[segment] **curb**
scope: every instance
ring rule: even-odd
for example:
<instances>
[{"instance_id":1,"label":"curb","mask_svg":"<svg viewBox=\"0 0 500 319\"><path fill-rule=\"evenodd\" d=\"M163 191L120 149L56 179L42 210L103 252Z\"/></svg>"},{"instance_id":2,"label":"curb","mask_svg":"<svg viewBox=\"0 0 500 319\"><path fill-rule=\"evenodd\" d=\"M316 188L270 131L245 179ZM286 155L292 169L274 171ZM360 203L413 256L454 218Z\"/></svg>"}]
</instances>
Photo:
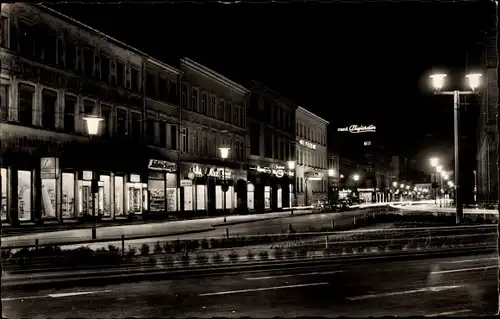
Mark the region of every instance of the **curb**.
<instances>
[{"instance_id":1,"label":"curb","mask_svg":"<svg viewBox=\"0 0 500 319\"><path fill-rule=\"evenodd\" d=\"M51 278L31 281L27 278L21 281L17 280L2 279L2 288L19 289L30 289L37 290L47 288L47 283L52 288L59 287L57 288L81 286L98 286L129 282L133 282L149 280L158 280L173 279L189 277L201 277L227 275L237 273L239 274L249 272L280 270L289 266L297 267L299 265L306 267L312 267L331 266L338 264L357 262L385 262L395 260L412 260L472 255L482 253L487 253L495 251L496 247L491 246L474 249L458 249L454 248L445 250L421 251L413 251L393 253L387 253L369 256L361 254L330 257L317 257L306 260L286 260L277 262L251 263L211 267L201 266L196 267L186 270L164 269L145 269L141 272L134 273L130 270L124 269L114 274L95 275L75 277L67 276L62 276L59 278Z\"/></svg>"}]
</instances>

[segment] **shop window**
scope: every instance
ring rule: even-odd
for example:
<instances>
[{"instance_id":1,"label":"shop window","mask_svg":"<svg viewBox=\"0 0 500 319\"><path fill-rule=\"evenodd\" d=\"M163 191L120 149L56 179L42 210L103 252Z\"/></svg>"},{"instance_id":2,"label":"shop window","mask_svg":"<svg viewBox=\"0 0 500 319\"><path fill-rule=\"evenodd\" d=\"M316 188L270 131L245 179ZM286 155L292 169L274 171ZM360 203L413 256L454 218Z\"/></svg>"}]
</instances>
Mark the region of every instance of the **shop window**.
<instances>
[{"instance_id":1,"label":"shop window","mask_svg":"<svg viewBox=\"0 0 500 319\"><path fill-rule=\"evenodd\" d=\"M177 177L175 173L167 173L166 176L166 184L167 182L166 191L167 211L177 211L178 190L177 183Z\"/></svg>"},{"instance_id":2,"label":"shop window","mask_svg":"<svg viewBox=\"0 0 500 319\"><path fill-rule=\"evenodd\" d=\"M205 185L196 185L196 209L199 210L205 210L207 206L206 207L207 197L207 186Z\"/></svg>"},{"instance_id":3,"label":"shop window","mask_svg":"<svg viewBox=\"0 0 500 319\"><path fill-rule=\"evenodd\" d=\"M8 184L7 173L7 169L3 168L0 168L0 182L1 196L0 207L1 221L5 221L7 218L7 207L8 189L9 185Z\"/></svg>"},{"instance_id":4,"label":"shop window","mask_svg":"<svg viewBox=\"0 0 500 319\"><path fill-rule=\"evenodd\" d=\"M254 202L255 191L255 187L254 184L249 182L247 185L247 205L248 209L255 209Z\"/></svg>"},{"instance_id":5,"label":"shop window","mask_svg":"<svg viewBox=\"0 0 500 319\"><path fill-rule=\"evenodd\" d=\"M27 221L31 220L31 216L32 208L31 210L32 200L32 173L29 171L19 170L18 173L18 219L21 221Z\"/></svg>"},{"instance_id":6,"label":"shop window","mask_svg":"<svg viewBox=\"0 0 500 319\"><path fill-rule=\"evenodd\" d=\"M140 181L140 176L135 174L130 174L130 179L128 183L127 181L126 187L127 187L125 195L126 197L126 203L127 205L126 210L128 214L141 214L143 209L143 195L142 188L143 184Z\"/></svg>"},{"instance_id":7,"label":"shop window","mask_svg":"<svg viewBox=\"0 0 500 319\"><path fill-rule=\"evenodd\" d=\"M166 174L159 174L155 179L149 178L148 183L148 188L150 196L150 204L149 208L151 212L158 212L165 211L166 199L165 192L166 188L166 184L164 179Z\"/></svg>"},{"instance_id":8,"label":"shop window","mask_svg":"<svg viewBox=\"0 0 500 319\"><path fill-rule=\"evenodd\" d=\"M282 208L282 190L281 185L278 185L277 192L277 208Z\"/></svg>"},{"instance_id":9,"label":"shop window","mask_svg":"<svg viewBox=\"0 0 500 319\"><path fill-rule=\"evenodd\" d=\"M122 176L115 176L114 179L114 209L115 217L119 217L124 215L124 209L123 205L124 201L124 177Z\"/></svg>"},{"instance_id":10,"label":"shop window","mask_svg":"<svg viewBox=\"0 0 500 319\"><path fill-rule=\"evenodd\" d=\"M183 187L184 195L184 210L187 211L192 211L193 209L193 193L194 189L193 186L185 186Z\"/></svg>"},{"instance_id":11,"label":"shop window","mask_svg":"<svg viewBox=\"0 0 500 319\"><path fill-rule=\"evenodd\" d=\"M77 109L76 110L77 104L77 98L69 95L65 95L64 114L64 130L68 132L75 132L75 116Z\"/></svg>"},{"instance_id":12,"label":"shop window","mask_svg":"<svg viewBox=\"0 0 500 319\"><path fill-rule=\"evenodd\" d=\"M0 84L0 121L5 121L8 119L9 97L9 86L4 84Z\"/></svg>"},{"instance_id":13,"label":"shop window","mask_svg":"<svg viewBox=\"0 0 500 319\"><path fill-rule=\"evenodd\" d=\"M291 183L289 186L289 207L293 207L293 196L294 198L293 186Z\"/></svg>"},{"instance_id":14,"label":"shop window","mask_svg":"<svg viewBox=\"0 0 500 319\"><path fill-rule=\"evenodd\" d=\"M91 180L79 180L78 182L79 202L78 217L89 216L94 216L94 212L93 207L92 197L93 195L91 191Z\"/></svg>"},{"instance_id":15,"label":"shop window","mask_svg":"<svg viewBox=\"0 0 500 319\"><path fill-rule=\"evenodd\" d=\"M224 201L223 193L221 187L221 185L216 185L216 209L223 209L223 199Z\"/></svg>"},{"instance_id":16,"label":"shop window","mask_svg":"<svg viewBox=\"0 0 500 319\"><path fill-rule=\"evenodd\" d=\"M229 186L228 190L225 194L226 202L226 208L227 210L231 210L234 206L233 200L234 198L234 188L233 186Z\"/></svg>"},{"instance_id":17,"label":"shop window","mask_svg":"<svg viewBox=\"0 0 500 319\"><path fill-rule=\"evenodd\" d=\"M42 126L49 129L55 129L55 120L57 105L57 92L49 90L43 89L42 94Z\"/></svg>"},{"instance_id":18,"label":"shop window","mask_svg":"<svg viewBox=\"0 0 500 319\"><path fill-rule=\"evenodd\" d=\"M19 95L18 116L18 120L21 124L31 126L33 123L33 101L35 89L34 87L29 85L23 84L19 84Z\"/></svg>"},{"instance_id":19,"label":"shop window","mask_svg":"<svg viewBox=\"0 0 500 319\"><path fill-rule=\"evenodd\" d=\"M62 173L62 208L61 206L62 214L62 219L73 219L75 216L74 212L75 206L75 173Z\"/></svg>"},{"instance_id":20,"label":"shop window","mask_svg":"<svg viewBox=\"0 0 500 319\"><path fill-rule=\"evenodd\" d=\"M99 196L99 214L104 216L105 217L111 217L111 189L110 176L108 175L100 175Z\"/></svg>"},{"instance_id":21,"label":"shop window","mask_svg":"<svg viewBox=\"0 0 500 319\"><path fill-rule=\"evenodd\" d=\"M266 209L270 209L271 207L271 187L269 186L265 186L264 189L264 208Z\"/></svg>"}]
</instances>

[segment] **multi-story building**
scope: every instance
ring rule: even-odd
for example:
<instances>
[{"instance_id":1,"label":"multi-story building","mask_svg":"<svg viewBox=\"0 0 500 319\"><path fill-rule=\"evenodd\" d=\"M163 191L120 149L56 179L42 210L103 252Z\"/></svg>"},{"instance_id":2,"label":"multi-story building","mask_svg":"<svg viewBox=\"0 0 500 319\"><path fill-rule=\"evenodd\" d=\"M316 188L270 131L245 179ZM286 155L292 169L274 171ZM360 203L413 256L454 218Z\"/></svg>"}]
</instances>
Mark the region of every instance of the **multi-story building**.
<instances>
[{"instance_id":1,"label":"multi-story building","mask_svg":"<svg viewBox=\"0 0 500 319\"><path fill-rule=\"evenodd\" d=\"M247 157L246 136L246 107L249 90L214 71L188 58L182 58L180 68L183 73L183 78L180 97L182 106L180 140L180 177L184 182L180 195L181 211L204 211L209 212L223 209L225 204L227 210L241 209L245 210L247 206L247 174L244 164ZM222 159L219 150L222 146L230 149L228 159ZM224 198L223 186L224 182L229 186Z\"/></svg>"},{"instance_id":2,"label":"multi-story building","mask_svg":"<svg viewBox=\"0 0 500 319\"><path fill-rule=\"evenodd\" d=\"M262 84L255 81L250 81L247 86L251 89L250 104L248 110L248 135L249 151L248 162L249 166L248 173L248 208L258 211L273 210L294 206L294 181L295 153L295 121L297 105Z\"/></svg>"},{"instance_id":3,"label":"multi-story building","mask_svg":"<svg viewBox=\"0 0 500 319\"><path fill-rule=\"evenodd\" d=\"M496 46L496 35L491 35L486 37L483 43L482 55L480 65L484 75L484 84L481 89L481 98L478 128L476 160L477 160L476 183L477 200L479 203L492 204L498 200L498 190L499 184L498 180L497 157L497 147L498 135L496 129L497 124L496 120L498 97Z\"/></svg>"},{"instance_id":4,"label":"multi-story building","mask_svg":"<svg viewBox=\"0 0 500 319\"><path fill-rule=\"evenodd\" d=\"M340 159L338 155L330 152L328 152L328 161L327 165L328 173L328 198L332 200L337 200L338 196L339 187L341 186L340 181L341 181L340 164Z\"/></svg>"},{"instance_id":5,"label":"multi-story building","mask_svg":"<svg viewBox=\"0 0 500 319\"><path fill-rule=\"evenodd\" d=\"M327 198L328 181L327 130L327 126L329 122L316 115L302 107L298 107L296 111L296 136L297 156L296 179L298 205L309 205L323 199Z\"/></svg>"}]
</instances>

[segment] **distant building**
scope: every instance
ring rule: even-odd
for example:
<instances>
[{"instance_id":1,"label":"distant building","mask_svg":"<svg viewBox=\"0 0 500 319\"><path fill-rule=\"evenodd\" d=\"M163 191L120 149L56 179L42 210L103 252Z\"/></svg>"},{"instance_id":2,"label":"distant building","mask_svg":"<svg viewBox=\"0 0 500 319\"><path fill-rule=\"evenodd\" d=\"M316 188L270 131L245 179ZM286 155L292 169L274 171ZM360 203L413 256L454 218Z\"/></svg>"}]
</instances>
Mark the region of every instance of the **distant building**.
<instances>
[{"instance_id":1,"label":"distant building","mask_svg":"<svg viewBox=\"0 0 500 319\"><path fill-rule=\"evenodd\" d=\"M296 180L298 205L309 205L323 199L327 198L328 187L327 144L327 126L329 122L316 115L302 107L298 107L296 111L296 137L297 157Z\"/></svg>"}]
</instances>

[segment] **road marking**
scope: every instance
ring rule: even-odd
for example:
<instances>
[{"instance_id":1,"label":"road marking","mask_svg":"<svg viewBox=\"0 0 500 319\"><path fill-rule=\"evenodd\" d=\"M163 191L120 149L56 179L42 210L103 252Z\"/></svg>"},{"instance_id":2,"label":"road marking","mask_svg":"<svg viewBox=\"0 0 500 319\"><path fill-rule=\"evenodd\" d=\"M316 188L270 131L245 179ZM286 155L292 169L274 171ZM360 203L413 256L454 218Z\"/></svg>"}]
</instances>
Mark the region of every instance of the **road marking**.
<instances>
[{"instance_id":1,"label":"road marking","mask_svg":"<svg viewBox=\"0 0 500 319\"><path fill-rule=\"evenodd\" d=\"M358 300L362 300L376 298L387 297L392 296L412 294L426 292L436 292L453 289L459 288L464 286L458 285L460 286L439 286L435 287L425 288L410 290L400 291L385 293L365 295L358 296L352 297L346 297L346 299L353 301Z\"/></svg>"},{"instance_id":2,"label":"road marking","mask_svg":"<svg viewBox=\"0 0 500 319\"><path fill-rule=\"evenodd\" d=\"M471 262L486 261L495 260L499 260L499 258L497 257L492 257L488 258L476 259L462 260L452 261L446 262L451 264L458 263L464 263Z\"/></svg>"},{"instance_id":3,"label":"road marking","mask_svg":"<svg viewBox=\"0 0 500 319\"><path fill-rule=\"evenodd\" d=\"M318 275L329 274L331 274L343 272L342 270L335 270L337 271L317 272L308 273L294 274L280 275L272 276L254 277L250 277L244 279L246 280L262 280L278 278L282 278L298 276Z\"/></svg>"},{"instance_id":4,"label":"road marking","mask_svg":"<svg viewBox=\"0 0 500 319\"><path fill-rule=\"evenodd\" d=\"M487 266L470 268L456 269L451 270L447 270L435 271L431 272L431 274L438 274L451 273L462 272L478 270L484 270L494 268L498 268L499 266L497 265L495 266Z\"/></svg>"},{"instance_id":5,"label":"road marking","mask_svg":"<svg viewBox=\"0 0 500 319\"><path fill-rule=\"evenodd\" d=\"M102 293L107 293L113 291L111 290L102 290L100 291L91 291L75 292L63 293L49 294L36 296L18 297L6 298L2 298L1 301L8 301L21 300L31 299L52 298L58 298L74 296L93 294Z\"/></svg>"},{"instance_id":6,"label":"road marking","mask_svg":"<svg viewBox=\"0 0 500 319\"><path fill-rule=\"evenodd\" d=\"M206 296L210 296L223 295L234 294L250 292L273 290L285 289L294 288L306 287L313 286L326 285L330 284L327 282L321 282L317 283L300 284L294 285L280 286L270 287L260 288L248 289L238 290L226 291L200 294L199 297Z\"/></svg>"},{"instance_id":7,"label":"road marking","mask_svg":"<svg viewBox=\"0 0 500 319\"><path fill-rule=\"evenodd\" d=\"M448 316L458 314L466 313L472 311L469 309L464 309L466 310L461 310L445 312L437 313L428 315L424 315L427 317L444 316Z\"/></svg>"}]
</instances>

